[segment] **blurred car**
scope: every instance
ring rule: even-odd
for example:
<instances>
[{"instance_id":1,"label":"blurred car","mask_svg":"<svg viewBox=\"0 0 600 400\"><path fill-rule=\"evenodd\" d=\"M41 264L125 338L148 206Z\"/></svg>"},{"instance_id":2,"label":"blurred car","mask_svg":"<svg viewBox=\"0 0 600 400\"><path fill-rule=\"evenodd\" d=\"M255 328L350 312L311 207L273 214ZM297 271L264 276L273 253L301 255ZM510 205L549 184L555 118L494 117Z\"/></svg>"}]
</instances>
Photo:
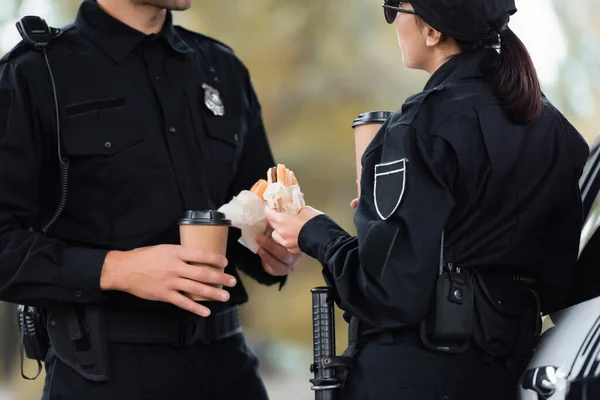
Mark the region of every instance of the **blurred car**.
<instances>
[{"instance_id":1,"label":"blurred car","mask_svg":"<svg viewBox=\"0 0 600 400\"><path fill-rule=\"evenodd\" d=\"M600 228L600 135L590 149L590 156L584 170L580 183L584 212L584 224L581 237L579 255L572 294L569 300L570 306L550 316L552 325L542 336L541 342L521 380L519 391L521 400L585 400L600 399Z\"/></svg>"}]
</instances>

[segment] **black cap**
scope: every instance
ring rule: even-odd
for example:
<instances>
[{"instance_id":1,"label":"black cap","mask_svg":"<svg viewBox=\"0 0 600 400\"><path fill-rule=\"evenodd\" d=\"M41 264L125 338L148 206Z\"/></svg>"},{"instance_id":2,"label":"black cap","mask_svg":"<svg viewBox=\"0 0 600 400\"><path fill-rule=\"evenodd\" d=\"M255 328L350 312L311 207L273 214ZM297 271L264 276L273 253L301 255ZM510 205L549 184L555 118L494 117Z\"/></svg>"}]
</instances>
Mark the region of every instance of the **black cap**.
<instances>
[{"instance_id":1,"label":"black cap","mask_svg":"<svg viewBox=\"0 0 600 400\"><path fill-rule=\"evenodd\" d=\"M183 217L178 221L179 225L203 225L226 226L231 226L231 221L226 218L225 214L217 211L211 210L201 210L197 211L193 210L189 210L185 212Z\"/></svg>"},{"instance_id":2,"label":"black cap","mask_svg":"<svg viewBox=\"0 0 600 400\"><path fill-rule=\"evenodd\" d=\"M458 40L475 43L484 40L489 34L490 24L506 14L512 15L517 12L515 0L413 0L409 2L421 18L431 26L445 35Z\"/></svg>"},{"instance_id":3,"label":"black cap","mask_svg":"<svg viewBox=\"0 0 600 400\"><path fill-rule=\"evenodd\" d=\"M374 123L384 123L393 113L390 111L369 111L371 112L362 113L353 121L352 128L354 128L357 126Z\"/></svg>"}]
</instances>

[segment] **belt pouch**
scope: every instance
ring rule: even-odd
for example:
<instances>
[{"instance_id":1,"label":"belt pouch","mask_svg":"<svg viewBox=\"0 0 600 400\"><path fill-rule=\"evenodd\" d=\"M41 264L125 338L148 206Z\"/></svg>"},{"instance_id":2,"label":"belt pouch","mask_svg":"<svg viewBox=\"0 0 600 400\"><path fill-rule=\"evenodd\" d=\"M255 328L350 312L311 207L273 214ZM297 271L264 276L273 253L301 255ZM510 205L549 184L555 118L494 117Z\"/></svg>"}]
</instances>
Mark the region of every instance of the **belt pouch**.
<instances>
[{"instance_id":1,"label":"belt pouch","mask_svg":"<svg viewBox=\"0 0 600 400\"><path fill-rule=\"evenodd\" d=\"M108 350L104 311L100 305L90 305L80 306L72 304L61 304L52 308L48 316L48 331L51 344L60 360L73 369L86 379L99 382L108 381L109 375Z\"/></svg>"},{"instance_id":2,"label":"belt pouch","mask_svg":"<svg viewBox=\"0 0 600 400\"><path fill-rule=\"evenodd\" d=\"M444 266L438 277L429 313L421 325L421 335L423 342L427 347L442 352L457 353L465 351L469 345L474 325L474 296L472 276L467 270L454 267L450 264Z\"/></svg>"}]
</instances>

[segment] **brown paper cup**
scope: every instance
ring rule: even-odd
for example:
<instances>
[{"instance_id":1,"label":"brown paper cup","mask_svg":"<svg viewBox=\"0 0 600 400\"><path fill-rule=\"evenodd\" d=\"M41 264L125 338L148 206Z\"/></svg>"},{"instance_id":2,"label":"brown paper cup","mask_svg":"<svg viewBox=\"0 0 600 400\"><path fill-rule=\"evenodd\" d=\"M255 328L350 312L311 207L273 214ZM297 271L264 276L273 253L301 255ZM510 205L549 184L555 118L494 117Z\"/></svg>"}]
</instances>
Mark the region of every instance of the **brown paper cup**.
<instances>
[{"instance_id":1,"label":"brown paper cup","mask_svg":"<svg viewBox=\"0 0 600 400\"><path fill-rule=\"evenodd\" d=\"M352 125L355 132L355 147L357 187L358 194L360 197L360 185L362 168L361 161L363 155L366 149L378 132L383 124L389 117L392 113L388 111L374 111L361 114L355 119Z\"/></svg>"},{"instance_id":2,"label":"brown paper cup","mask_svg":"<svg viewBox=\"0 0 600 400\"><path fill-rule=\"evenodd\" d=\"M215 211L210 210L208 211L187 211L184 216L179 222L180 232L180 240L183 247L215 253L225 256L226 254L229 229L231 222L225 218L225 214ZM195 301L213 301L215 300L189 294L185 294ZM208 266L223 271L223 269L204 264L190 263L191 265L204 266ZM222 285L210 285L215 287L222 288Z\"/></svg>"}]
</instances>

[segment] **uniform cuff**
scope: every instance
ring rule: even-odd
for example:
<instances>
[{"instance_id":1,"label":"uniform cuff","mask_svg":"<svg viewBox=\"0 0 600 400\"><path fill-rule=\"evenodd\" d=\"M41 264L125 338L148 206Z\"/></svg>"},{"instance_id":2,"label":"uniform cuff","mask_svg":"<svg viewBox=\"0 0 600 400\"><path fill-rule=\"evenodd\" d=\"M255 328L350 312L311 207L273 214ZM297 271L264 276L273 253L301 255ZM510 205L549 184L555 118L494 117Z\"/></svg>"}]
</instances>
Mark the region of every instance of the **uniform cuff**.
<instances>
[{"instance_id":1,"label":"uniform cuff","mask_svg":"<svg viewBox=\"0 0 600 400\"><path fill-rule=\"evenodd\" d=\"M321 214L308 221L301 230L298 239L298 243L301 251L311 257L318 260L322 264L328 264L325 255L330 243L334 240L342 236L348 236L350 235L327 215Z\"/></svg>"},{"instance_id":2,"label":"uniform cuff","mask_svg":"<svg viewBox=\"0 0 600 400\"><path fill-rule=\"evenodd\" d=\"M63 251L60 276L61 282L60 286L67 290L67 297L72 297L72 302L77 303L97 303L101 301L102 297L100 289L100 278L103 265L107 254L109 250L90 249L82 248L68 248Z\"/></svg>"}]
</instances>

